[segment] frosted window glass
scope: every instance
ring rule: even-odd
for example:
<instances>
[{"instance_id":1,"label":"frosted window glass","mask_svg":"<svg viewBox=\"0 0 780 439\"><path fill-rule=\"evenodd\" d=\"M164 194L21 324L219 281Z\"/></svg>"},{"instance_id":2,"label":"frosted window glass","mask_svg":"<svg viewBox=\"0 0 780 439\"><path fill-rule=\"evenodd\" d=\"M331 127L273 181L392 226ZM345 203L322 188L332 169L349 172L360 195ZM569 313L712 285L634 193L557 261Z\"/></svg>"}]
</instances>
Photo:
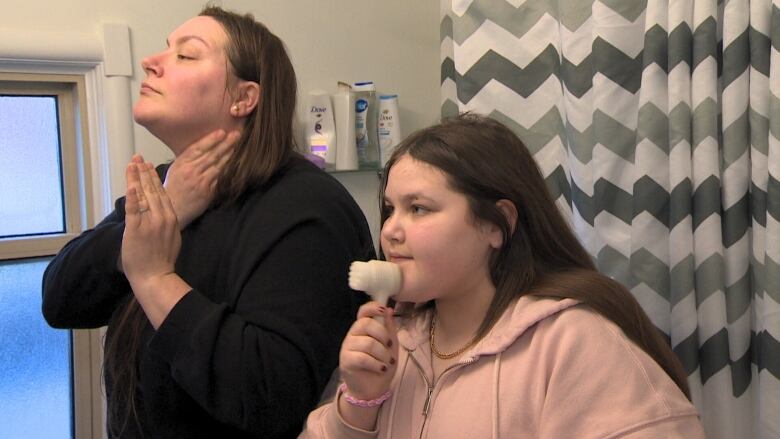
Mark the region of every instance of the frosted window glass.
<instances>
[{"instance_id":1,"label":"frosted window glass","mask_svg":"<svg viewBox=\"0 0 780 439\"><path fill-rule=\"evenodd\" d=\"M61 181L57 107L56 98L51 96L0 96L0 180L0 237L58 233L64 233L63 197Z\"/></svg>"},{"instance_id":2,"label":"frosted window glass","mask_svg":"<svg viewBox=\"0 0 780 439\"><path fill-rule=\"evenodd\" d=\"M50 258L0 262L0 438L25 438L72 439L72 395L70 354L71 348L69 331L52 329L45 322L41 314L41 284L42 274Z\"/></svg>"}]
</instances>

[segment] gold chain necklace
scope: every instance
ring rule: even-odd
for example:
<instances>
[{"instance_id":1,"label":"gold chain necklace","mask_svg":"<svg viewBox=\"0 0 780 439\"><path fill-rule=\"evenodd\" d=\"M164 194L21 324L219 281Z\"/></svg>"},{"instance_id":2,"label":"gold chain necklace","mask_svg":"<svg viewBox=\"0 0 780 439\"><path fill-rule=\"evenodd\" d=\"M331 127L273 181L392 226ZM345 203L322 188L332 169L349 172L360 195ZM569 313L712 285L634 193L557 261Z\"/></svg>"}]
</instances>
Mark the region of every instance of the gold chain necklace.
<instances>
[{"instance_id":1,"label":"gold chain necklace","mask_svg":"<svg viewBox=\"0 0 780 439\"><path fill-rule=\"evenodd\" d=\"M435 345L435 338L436 316L434 311L431 322L430 333L430 348L433 354L438 358L444 360L451 359L456 357L472 346L476 342L476 337L471 340L465 345L459 349L451 353L442 353L438 351Z\"/></svg>"}]
</instances>

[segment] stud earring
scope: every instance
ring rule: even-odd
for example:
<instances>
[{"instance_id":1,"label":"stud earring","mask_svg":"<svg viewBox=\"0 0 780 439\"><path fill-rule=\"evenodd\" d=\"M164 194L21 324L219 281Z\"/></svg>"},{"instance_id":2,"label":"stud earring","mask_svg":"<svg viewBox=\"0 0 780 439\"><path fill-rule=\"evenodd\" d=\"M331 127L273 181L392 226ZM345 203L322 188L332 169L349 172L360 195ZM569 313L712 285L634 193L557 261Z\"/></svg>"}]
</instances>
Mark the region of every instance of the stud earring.
<instances>
[{"instance_id":1,"label":"stud earring","mask_svg":"<svg viewBox=\"0 0 780 439\"><path fill-rule=\"evenodd\" d=\"M233 112L236 113L239 111L239 107L237 104L233 106L232 109Z\"/></svg>"}]
</instances>

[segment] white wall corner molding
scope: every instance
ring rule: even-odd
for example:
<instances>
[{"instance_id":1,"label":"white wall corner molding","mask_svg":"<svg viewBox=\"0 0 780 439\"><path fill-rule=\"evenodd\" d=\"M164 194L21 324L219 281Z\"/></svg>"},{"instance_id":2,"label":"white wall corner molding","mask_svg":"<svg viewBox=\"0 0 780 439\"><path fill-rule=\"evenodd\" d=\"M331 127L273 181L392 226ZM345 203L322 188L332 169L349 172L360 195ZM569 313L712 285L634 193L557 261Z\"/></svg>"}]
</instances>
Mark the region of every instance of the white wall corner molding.
<instances>
[{"instance_id":1,"label":"white wall corner molding","mask_svg":"<svg viewBox=\"0 0 780 439\"><path fill-rule=\"evenodd\" d=\"M93 208L92 219L100 219L112 210L112 200L124 193L124 169L134 152L134 142L130 80L134 74L128 26L124 24L107 23L102 25L100 33L31 31L27 29L0 28L0 72L81 75L85 80L89 132L91 172Z\"/></svg>"}]
</instances>

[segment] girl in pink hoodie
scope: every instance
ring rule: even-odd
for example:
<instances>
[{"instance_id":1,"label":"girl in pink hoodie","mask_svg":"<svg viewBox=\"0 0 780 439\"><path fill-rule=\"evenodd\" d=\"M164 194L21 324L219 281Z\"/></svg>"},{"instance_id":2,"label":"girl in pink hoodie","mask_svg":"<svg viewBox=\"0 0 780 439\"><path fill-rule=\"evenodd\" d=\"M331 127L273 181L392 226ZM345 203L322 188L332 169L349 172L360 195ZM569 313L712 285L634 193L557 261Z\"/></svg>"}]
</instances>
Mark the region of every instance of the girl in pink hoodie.
<instances>
[{"instance_id":1,"label":"girl in pink hoodie","mask_svg":"<svg viewBox=\"0 0 780 439\"><path fill-rule=\"evenodd\" d=\"M341 348L339 365L343 382L334 400L311 413L301 438L701 438L705 436L694 406L690 403L686 375L668 345L629 292L613 280L597 273L592 261L557 208L529 151L509 129L494 120L473 115L465 115L413 134L396 149L383 173L381 249L386 259L399 265L403 279L395 310L370 302L362 307Z\"/></svg>"}]
</instances>

